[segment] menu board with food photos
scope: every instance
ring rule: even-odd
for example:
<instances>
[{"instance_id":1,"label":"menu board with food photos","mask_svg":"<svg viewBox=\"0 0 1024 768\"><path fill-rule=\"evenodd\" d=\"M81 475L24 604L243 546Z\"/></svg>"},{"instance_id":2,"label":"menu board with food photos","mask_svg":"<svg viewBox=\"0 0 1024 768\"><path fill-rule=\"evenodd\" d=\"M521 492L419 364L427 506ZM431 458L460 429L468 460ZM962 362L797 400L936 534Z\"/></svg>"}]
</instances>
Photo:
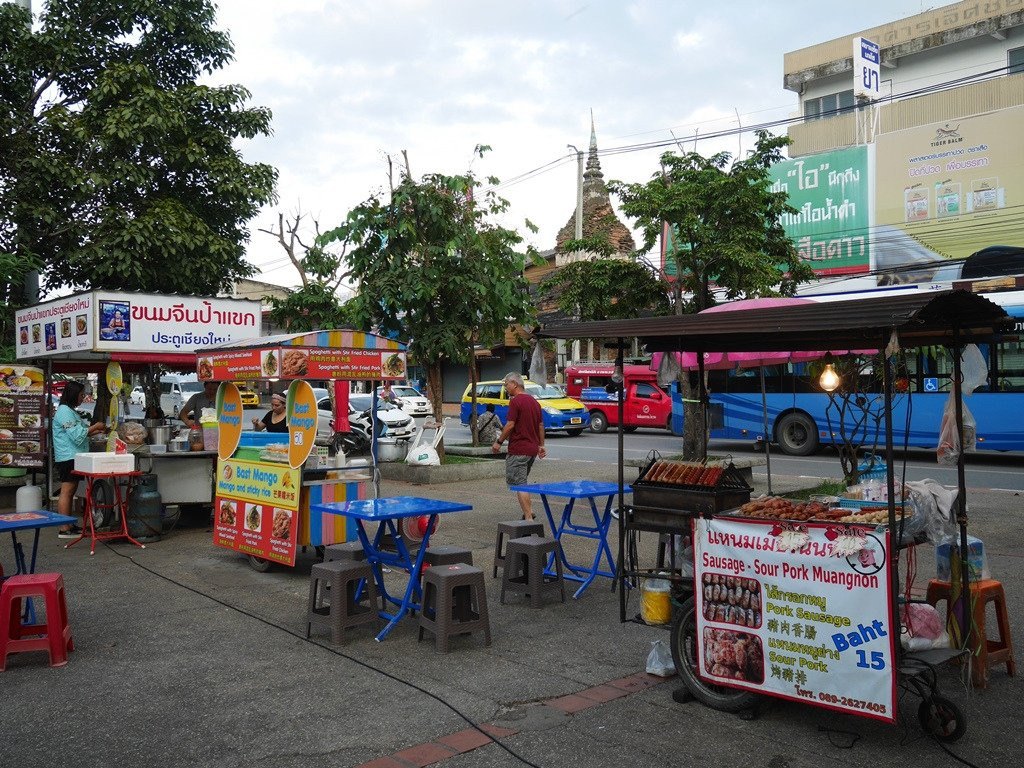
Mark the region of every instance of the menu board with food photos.
<instances>
[{"instance_id":1,"label":"menu board with food photos","mask_svg":"<svg viewBox=\"0 0 1024 768\"><path fill-rule=\"evenodd\" d=\"M288 565L295 564L301 481L301 471L290 468L287 464L230 459L218 462L215 507L214 545Z\"/></svg>"},{"instance_id":2,"label":"menu board with food photos","mask_svg":"<svg viewBox=\"0 0 1024 768\"><path fill-rule=\"evenodd\" d=\"M40 468L44 465L46 448L44 408L44 372L38 368L5 364L0 364L0 467Z\"/></svg>"},{"instance_id":3,"label":"menu board with food photos","mask_svg":"<svg viewBox=\"0 0 1024 768\"><path fill-rule=\"evenodd\" d=\"M259 350L246 350L202 353L197 360L197 372L199 380L231 381L262 378L301 379L399 380L407 376L406 353L387 349L339 349L292 347L272 347Z\"/></svg>"}]
</instances>

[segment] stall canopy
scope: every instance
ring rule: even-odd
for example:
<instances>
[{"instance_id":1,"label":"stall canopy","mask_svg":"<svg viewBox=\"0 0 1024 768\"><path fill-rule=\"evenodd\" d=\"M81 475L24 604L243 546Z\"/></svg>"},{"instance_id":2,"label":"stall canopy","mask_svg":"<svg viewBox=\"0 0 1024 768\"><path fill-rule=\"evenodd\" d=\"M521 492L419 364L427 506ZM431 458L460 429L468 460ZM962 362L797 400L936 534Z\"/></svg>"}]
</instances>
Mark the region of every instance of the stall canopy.
<instances>
[{"instance_id":1,"label":"stall canopy","mask_svg":"<svg viewBox=\"0 0 1024 768\"><path fill-rule=\"evenodd\" d=\"M727 352L820 350L823 339L833 348L874 348L894 329L903 347L959 344L991 340L994 331L1012 328L1012 320L1002 307L979 295L960 290L947 290L921 295L886 296L845 301L772 307L754 310L547 325L538 332L540 337L569 339L582 338L640 338L650 351Z\"/></svg>"},{"instance_id":2,"label":"stall canopy","mask_svg":"<svg viewBox=\"0 0 1024 768\"><path fill-rule=\"evenodd\" d=\"M220 381L255 379L307 379L390 380L403 379L406 375L405 344L390 338L348 329L340 329L250 338L196 351L199 378Z\"/></svg>"}]
</instances>

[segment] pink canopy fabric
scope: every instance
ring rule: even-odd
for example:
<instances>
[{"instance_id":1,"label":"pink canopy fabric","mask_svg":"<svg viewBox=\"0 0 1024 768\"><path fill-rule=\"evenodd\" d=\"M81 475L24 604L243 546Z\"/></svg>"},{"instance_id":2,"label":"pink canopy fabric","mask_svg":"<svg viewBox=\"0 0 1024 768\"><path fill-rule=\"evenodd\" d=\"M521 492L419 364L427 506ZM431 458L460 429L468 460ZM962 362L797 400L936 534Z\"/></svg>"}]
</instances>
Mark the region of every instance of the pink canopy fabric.
<instances>
[{"instance_id":1,"label":"pink canopy fabric","mask_svg":"<svg viewBox=\"0 0 1024 768\"><path fill-rule=\"evenodd\" d=\"M765 366L793 362L805 362L819 359L829 353L833 355L860 354L875 354L877 350L832 350L828 351L731 352L703 353L705 370L726 369ZM740 300L719 305L702 311L701 314L708 313L765 309L765 308L813 303L810 299L791 297L766 297ZM698 370L697 353L689 352L674 352L683 370ZM659 367L664 353L653 353L650 368L657 371Z\"/></svg>"}]
</instances>

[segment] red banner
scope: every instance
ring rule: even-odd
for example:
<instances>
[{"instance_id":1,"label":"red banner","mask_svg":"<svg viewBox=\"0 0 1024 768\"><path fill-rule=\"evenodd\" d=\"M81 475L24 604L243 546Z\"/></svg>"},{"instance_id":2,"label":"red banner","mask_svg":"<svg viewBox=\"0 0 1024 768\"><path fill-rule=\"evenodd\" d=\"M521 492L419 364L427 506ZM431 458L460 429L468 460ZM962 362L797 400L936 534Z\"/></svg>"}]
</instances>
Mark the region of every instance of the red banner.
<instances>
[{"instance_id":1,"label":"red banner","mask_svg":"<svg viewBox=\"0 0 1024 768\"><path fill-rule=\"evenodd\" d=\"M297 379L400 380L406 378L406 353L386 350L274 347L265 349L210 353L199 356L197 360L197 372L200 380L230 381L263 378Z\"/></svg>"}]
</instances>

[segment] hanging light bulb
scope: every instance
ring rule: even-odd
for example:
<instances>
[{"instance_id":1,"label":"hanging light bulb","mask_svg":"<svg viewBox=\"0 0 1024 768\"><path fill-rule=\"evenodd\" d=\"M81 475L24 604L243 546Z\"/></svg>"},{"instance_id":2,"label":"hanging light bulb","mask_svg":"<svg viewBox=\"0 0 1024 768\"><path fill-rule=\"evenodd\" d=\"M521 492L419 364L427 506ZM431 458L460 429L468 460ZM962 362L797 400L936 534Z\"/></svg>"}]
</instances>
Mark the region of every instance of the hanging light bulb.
<instances>
[{"instance_id":1,"label":"hanging light bulb","mask_svg":"<svg viewBox=\"0 0 1024 768\"><path fill-rule=\"evenodd\" d=\"M830 393L835 391L841 385L841 377L836 371L832 362L827 362L819 378L819 384L824 391Z\"/></svg>"}]
</instances>

